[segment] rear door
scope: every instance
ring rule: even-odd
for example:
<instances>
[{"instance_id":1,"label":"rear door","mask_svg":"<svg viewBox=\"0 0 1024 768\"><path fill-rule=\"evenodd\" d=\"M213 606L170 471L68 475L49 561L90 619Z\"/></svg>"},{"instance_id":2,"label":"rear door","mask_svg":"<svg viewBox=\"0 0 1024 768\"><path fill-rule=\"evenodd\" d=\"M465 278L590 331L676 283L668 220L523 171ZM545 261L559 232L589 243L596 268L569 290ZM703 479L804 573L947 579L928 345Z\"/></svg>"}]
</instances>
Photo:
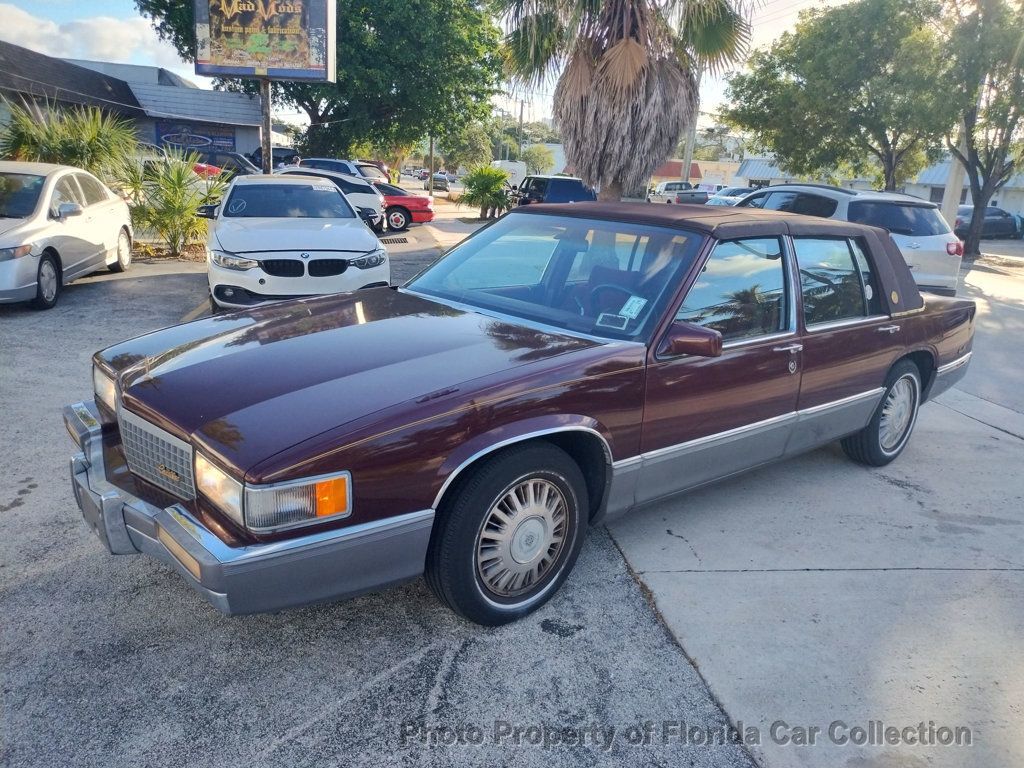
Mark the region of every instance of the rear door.
<instances>
[{"instance_id":1,"label":"rear door","mask_svg":"<svg viewBox=\"0 0 1024 768\"><path fill-rule=\"evenodd\" d=\"M985 235L992 237L1009 237L1015 233L1015 221L1007 212L1001 209L993 207L987 207L985 213Z\"/></svg>"},{"instance_id":2,"label":"rear door","mask_svg":"<svg viewBox=\"0 0 1024 768\"><path fill-rule=\"evenodd\" d=\"M74 177L79 186L86 204L83 218L86 225L85 231L92 250L91 269L100 269L106 264L108 255L116 247L117 237L120 225L113 214L115 201L107 192L106 188L94 178L84 173L75 173Z\"/></svg>"},{"instance_id":3,"label":"rear door","mask_svg":"<svg viewBox=\"0 0 1024 768\"><path fill-rule=\"evenodd\" d=\"M900 323L892 319L885 308L877 275L866 244L856 238L794 237L792 241L799 271L803 370L799 399L799 417L787 453L796 453L852 433L866 425L879 401L888 370L904 349L903 332Z\"/></svg>"},{"instance_id":4,"label":"rear door","mask_svg":"<svg viewBox=\"0 0 1024 768\"><path fill-rule=\"evenodd\" d=\"M796 327L793 278L780 236L723 241L716 244L674 316L679 320L718 330L723 335L723 353L717 358L683 356L652 361L648 367L642 442L643 461L636 496L638 502L649 501L783 456L795 420L801 369L801 349Z\"/></svg>"}]
</instances>

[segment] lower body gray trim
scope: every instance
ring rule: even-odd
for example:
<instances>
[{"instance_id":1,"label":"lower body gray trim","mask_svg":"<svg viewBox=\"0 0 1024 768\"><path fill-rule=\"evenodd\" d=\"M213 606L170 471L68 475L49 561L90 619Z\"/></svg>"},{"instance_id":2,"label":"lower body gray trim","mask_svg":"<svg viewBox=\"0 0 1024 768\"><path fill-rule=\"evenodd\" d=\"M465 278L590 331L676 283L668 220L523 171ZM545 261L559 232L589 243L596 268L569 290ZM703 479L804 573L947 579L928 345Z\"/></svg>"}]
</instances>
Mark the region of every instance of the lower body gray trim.
<instances>
[{"instance_id":1,"label":"lower body gray trim","mask_svg":"<svg viewBox=\"0 0 1024 768\"><path fill-rule=\"evenodd\" d=\"M925 393L925 399L931 399L951 388L965 376L973 353L969 352L949 363L938 367L933 381Z\"/></svg>"}]
</instances>

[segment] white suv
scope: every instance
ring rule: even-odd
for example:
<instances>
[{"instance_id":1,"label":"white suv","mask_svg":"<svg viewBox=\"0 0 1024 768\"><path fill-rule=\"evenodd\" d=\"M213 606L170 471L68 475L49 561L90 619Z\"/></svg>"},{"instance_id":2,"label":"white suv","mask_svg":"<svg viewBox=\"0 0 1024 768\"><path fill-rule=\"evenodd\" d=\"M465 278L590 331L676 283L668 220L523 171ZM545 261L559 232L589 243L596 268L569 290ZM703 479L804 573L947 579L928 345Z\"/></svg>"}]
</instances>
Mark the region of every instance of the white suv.
<instances>
[{"instance_id":1,"label":"white suv","mask_svg":"<svg viewBox=\"0 0 1024 768\"><path fill-rule=\"evenodd\" d=\"M936 204L912 196L896 193L855 190L814 184L786 184L762 188L748 195L737 203L737 207L753 207L843 220L875 226L889 231L904 257L919 288L944 295L955 295L957 289L963 246L941 214Z\"/></svg>"}]
</instances>

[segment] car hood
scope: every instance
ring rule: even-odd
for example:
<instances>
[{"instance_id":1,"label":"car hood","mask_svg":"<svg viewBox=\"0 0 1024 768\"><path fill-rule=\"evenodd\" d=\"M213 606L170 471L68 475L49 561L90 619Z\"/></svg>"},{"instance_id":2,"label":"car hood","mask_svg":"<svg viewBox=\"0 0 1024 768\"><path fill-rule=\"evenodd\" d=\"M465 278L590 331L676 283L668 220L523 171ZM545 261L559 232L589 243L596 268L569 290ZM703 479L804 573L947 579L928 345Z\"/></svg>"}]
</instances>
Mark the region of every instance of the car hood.
<instances>
[{"instance_id":1,"label":"car hood","mask_svg":"<svg viewBox=\"0 0 1024 768\"><path fill-rule=\"evenodd\" d=\"M316 435L401 404L459 391L459 397L473 396L470 382L524 366L543 366L568 353L602 347L600 342L544 331L461 310L387 287L276 304L248 312L218 316L170 328L120 344L96 355L105 365L120 372L124 407L193 442L242 475L259 462Z\"/></svg>"},{"instance_id":2,"label":"car hood","mask_svg":"<svg viewBox=\"0 0 1024 768\"><path fill-rule=\"evenodd\" d=\"M28 220L23 218L0 218L0 238L1 238L8 233L26 224Z\"/></svg>"},{"instance_id":3,"label":"car hood","mask_svg":"<svg viewBox=\"0 0 1024 768\"><path fill-rule=\"evenodd\" d=\"M348 219L250 218L246 219L221 219L217 221L214 233L217 248L235 253L310 250L334 250L368 252L380 247L379 240L359 218Z\"/></svg>"}]
</instances>

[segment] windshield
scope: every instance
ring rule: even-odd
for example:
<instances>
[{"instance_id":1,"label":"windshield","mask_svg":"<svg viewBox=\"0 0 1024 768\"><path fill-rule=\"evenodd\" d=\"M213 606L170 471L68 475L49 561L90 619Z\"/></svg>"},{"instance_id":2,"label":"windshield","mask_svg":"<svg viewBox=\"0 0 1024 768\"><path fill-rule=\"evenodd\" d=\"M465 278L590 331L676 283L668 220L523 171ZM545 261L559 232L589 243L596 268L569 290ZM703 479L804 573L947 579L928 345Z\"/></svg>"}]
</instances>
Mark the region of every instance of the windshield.
<instances>
[{"instance_id":1,"label":"windshield","mask_svg":"<svg viewBox=\"0 0 1024 768\"><path fill-rule=\"evenodd\" d=\"M912 203L902 203L891 201L853 201L848 206L848 221L865 224L887 229L890 233L918 237L946 234L950 232L950 228L936 207Z\"/></svg>"},{"instance_id":2,"label":"windshield","mask_svg":"<svg viewBox=\"0 0 1024 768\"><path fill-rule=\"evenodd\" d=\"M241 184L234 187L224 206L224 217L231 218L331 218L346 219L355 217L354 211L336 187L329 182L308 184Z\"/></svg>"},{"instance_id":3,"label":"windshield","mask_svg":"<svg viewBox=\"0 0 1024 768\"><path fill-rule=\"evenodd\" d=\"M34 213L46 178L38 175L7 173L0 173L0 218L26 218Z\"/></svg>"},{"instance_id":4,"label":"windshield","mask_svg":"<svg viewBox=\"0 0 1024 768\"><path fill-rule=\"evenodd\" d=\"M410 289L428 295L589 334L614 338L639 339L649 333L683 274L695 256L702 238L698 234L643 225L560 216L511 213L463 242L407 285Z\"/></svg>"}]
</instances>

